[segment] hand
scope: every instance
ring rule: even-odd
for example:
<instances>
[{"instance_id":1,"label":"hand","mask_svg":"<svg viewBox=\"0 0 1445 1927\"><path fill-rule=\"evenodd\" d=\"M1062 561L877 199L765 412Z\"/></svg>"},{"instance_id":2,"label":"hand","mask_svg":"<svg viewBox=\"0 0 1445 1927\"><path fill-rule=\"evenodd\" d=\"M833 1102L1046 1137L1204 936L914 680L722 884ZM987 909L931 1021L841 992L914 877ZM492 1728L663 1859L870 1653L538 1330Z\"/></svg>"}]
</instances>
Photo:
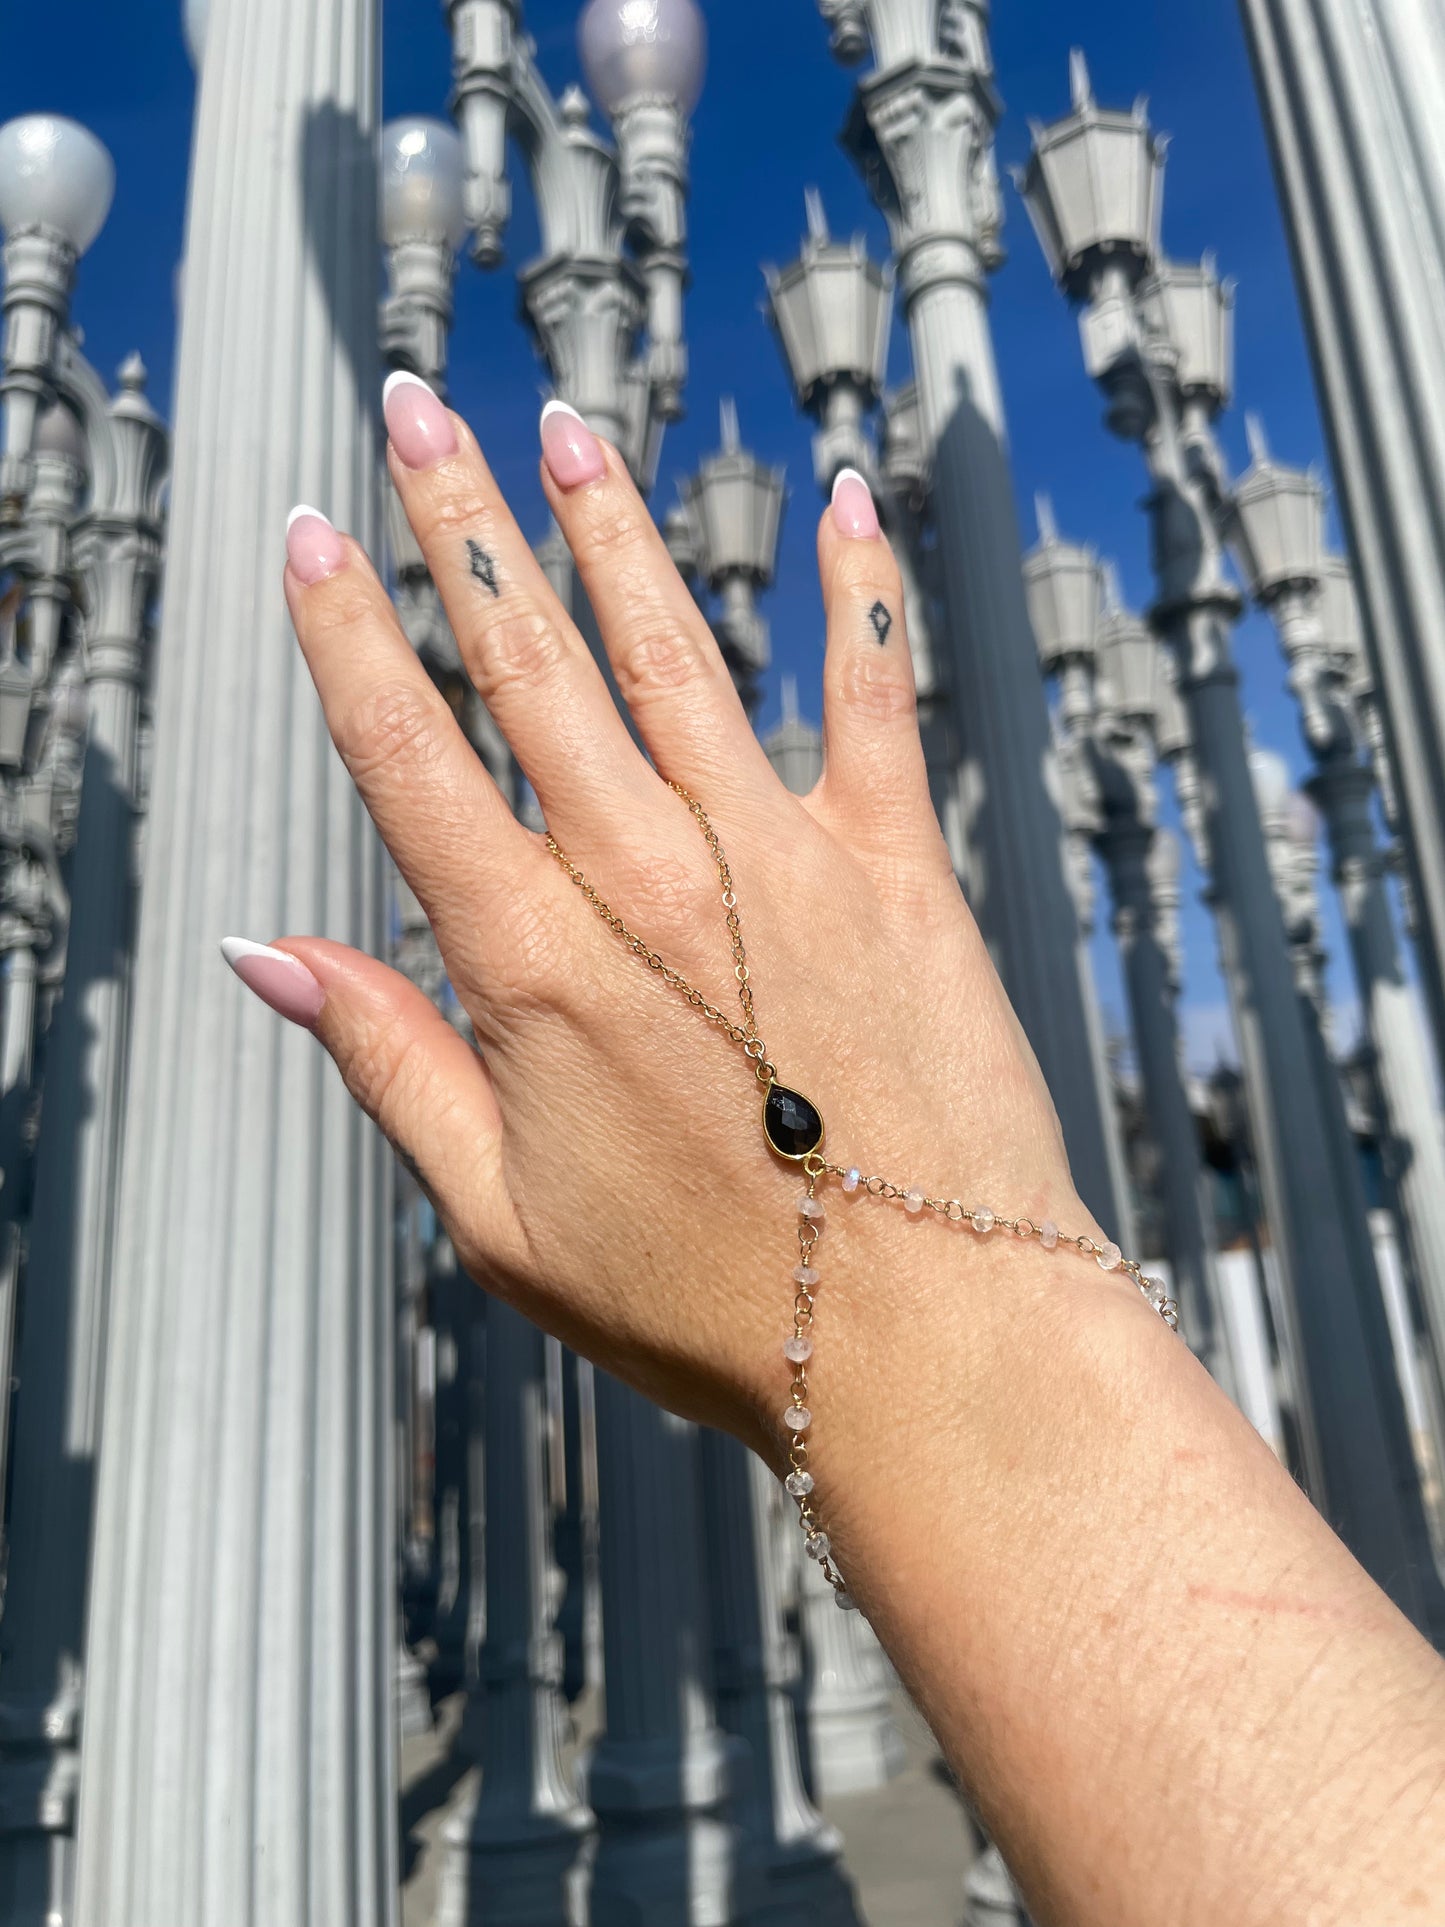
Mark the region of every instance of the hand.
<instances>
[{"instance_id":1,"label":"hand","mask_svg":"<svg viewBox=\"0 0 1445 1927\"><path fill-rule=\"evenodd\" d=\"M634 931L717 1005L739 1015L717 868L693 818L664 778L682 783L713 818L732 869L761 1032L781 1079L810 1095L828 1122L828 1155L945 1194L1085 1230L1048 1095L960 894L931 803L920 743L898 571L862 481L845 479L817 534L829 634L824 676L825 775L806 800L783 789L751 729L712 635L619 459L566 410L547 412L542 482L598 620L611 669L652 765L633 739L583 638L559 604L466 428L417 380L389 385L390 471L448 612L468 673L515 753L562 848ZM336 744L398 866L430 917L451 982L475 1029L480 1057L398 972L317 938L282 939L319 985L304 1010L355 1096L419 1173L468 1271L552 1332L677 1412L725 1426L776 1458L788 1380L779 1349L790 1326L799 1171L770 1155L760 1133L761 1090L747 1057L623 946L534 833L518 824L414 655L367 557L320 518L302 515L291 526L285 593ZM845 1358L873 1360L895 1300L877 1281L917 1273L912 1303L947 1289L928 1317L957 1318L961 1260L977 1275L1000 1263L969 1230L839 1198L828 1199L846 1234L825 1241L818 1337Z\"/></svg>"}]
</instances>

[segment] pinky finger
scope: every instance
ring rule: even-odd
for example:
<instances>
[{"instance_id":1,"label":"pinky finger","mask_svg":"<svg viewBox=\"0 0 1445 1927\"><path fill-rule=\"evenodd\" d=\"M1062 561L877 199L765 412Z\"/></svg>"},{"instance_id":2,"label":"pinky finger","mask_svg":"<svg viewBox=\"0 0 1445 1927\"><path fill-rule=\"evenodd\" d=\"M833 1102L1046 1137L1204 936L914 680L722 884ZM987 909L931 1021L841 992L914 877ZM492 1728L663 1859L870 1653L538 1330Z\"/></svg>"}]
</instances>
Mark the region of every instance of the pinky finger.
<instances>
[{"instance_id":1,"label":"pinky finger","mask_svg":"<svg viewBox=\"0 0 1445 1927\"><path fill-rule=\"evenodd\" d=\"M233 937L223 941L222 955L249 989L280 1015L313 1032L335 1062L350 1093L414 1171L442 1217L464 1266L505 1270L520 1239L502 1178L501 1117L490 1076L474 1048L410 980L391 968L351 948L317 938L287 938L273 946Z\"/></svg>"},{"instance_id":2,"label":"pinky finger","mask_svg":"<svg viewBox=\"0 0 1445 1927\"><path fill-rule=\"evenodd\" d=\"M918 724L913 668L905 626L901 577L865 480L852 469L839 473L818 534L819 569L827 618L827 644L824 677L825 792L830 810L860 826L867 824L889 833L931 806Z\"/></svg>"}]
</instances>

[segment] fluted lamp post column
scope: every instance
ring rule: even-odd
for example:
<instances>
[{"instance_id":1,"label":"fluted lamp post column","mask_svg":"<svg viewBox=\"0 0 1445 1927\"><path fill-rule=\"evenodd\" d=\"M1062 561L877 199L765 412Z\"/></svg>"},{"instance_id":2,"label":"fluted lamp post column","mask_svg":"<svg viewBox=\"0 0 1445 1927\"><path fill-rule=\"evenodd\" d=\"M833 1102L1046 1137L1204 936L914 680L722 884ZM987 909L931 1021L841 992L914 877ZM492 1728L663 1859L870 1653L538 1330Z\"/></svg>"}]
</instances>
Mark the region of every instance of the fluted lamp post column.
<instances>
[{"instance_id":1,"label":"fluted lamp post column","mask_svg":"<svg viewBox=\"0 0 1445 1927\"><path fill-rule=\"evenodd\" d=\"M309 1037L278 1021L230 977L216 954L223 934L318 931L377 955L384 942L381 848L332 745L279 591L278 569L288 508L313 501L368 547L376 542L379 366L376 353L378 14L371 0L216 0L206 27L193 153L175 407L173 471L120 1199L110 1293L78 1827L76 1921L386 1927L396 1910L391 1172L385 1149Z\"/></svg>"},{"instance_id":2,"label":"fluted lamp post column","mask_svg":"<svg viewBox=\"0 0 1445 1927\"><path fill-rule=\"evenodd\" d=\"M858 53L857 28L871 40L876 65L858 87L843 139L889 224L912 346L923 438L930 462L946 624L943 644L961 760L957 779L968 899L1052 1092L1080 1194L1114 1238L1130 1242L1129 1206L1108 1156L1110 1091L1100 1084L1090 1036L1088 958L1065 877L1047 714L1020 575L1020 546L1001 397L987 317L987 276L1002 258L993 137L1001 106L994 84L985 7L972 1L935 10L908 0L825 1L836 27L835 48L846 57Z\"/></svg>"},{"instance_id":3,"label":"fluted lamp post column","mask_svg":"<svg viewBox=\"0 0 1445 1927\"><path fill-rule=\"evenodd\" d=\"M1445 654L1445 399L1439 377L1445 358L1445 154L1438 137L1438 104L1445 92L1445 37L1434 9L1417 5L1358 4L1356 0L1240 0L1320 393L1399 791L1403 840L1418 918L1421 974L1438 1048L1445 1051Z\"/></svg>"},{"instance_id":4,"label":"fluted lamp post column","mask_svg":"<svg viewBox=\"0 0 1445 1927\"><path fill-rule=\"evenodd\" d=\"M1430 1036L1406 975L1387 889L1385 856L1378 843L1372 809L1373 779L1365 730L1349 681L1352 635L1331 636L1325 620L1350 621L1337 615L1338 599L1325 594L1324 493L1316 476L1274 462L1257 427L1252 434L1253 465L1230 491L1241 556L1253 594L1270 613L1280 639L1314 772L1306 788L1323 815L1345 918L1372 1072L1385 1131L1385 1166L1397 1200L1405 1244L1438 1358L1445 1365L1445 1152Z\"/></svg>"},{"instance_id":5,"label":"fluted lamp post column","mask_svg":"<svg viewBox=\"0 0 1445 1927\"><path fill-rule=\"evenodd\" d=\"M1434 1567L1370 1239L1363 1185L1337 1078L1298 999L1250 781L1231 635L1241 602L1226 577L1212 507L1217 459L1209 423L1229 392L1227 294L1209 273L1158 287L1161 154L1141 108L1122 115L1096 106L1081 55L1074 56L1072 114L1034 132L1033 154L1020 182L1040 240L1060 288L1082 307L1081 332L1086 368L1106 393L1112 431L1141 445L1154 488L1149 504L1158 599L1151 621L1174 655L1201 775L1206 837L1216 894L1215 909L1269 1223L1304 1381L1299 1388L1309 1486L1315 1500L1369 1570L1421 1627L1445 1638L1445 1595Z\"/></svg>"}]
</instances>

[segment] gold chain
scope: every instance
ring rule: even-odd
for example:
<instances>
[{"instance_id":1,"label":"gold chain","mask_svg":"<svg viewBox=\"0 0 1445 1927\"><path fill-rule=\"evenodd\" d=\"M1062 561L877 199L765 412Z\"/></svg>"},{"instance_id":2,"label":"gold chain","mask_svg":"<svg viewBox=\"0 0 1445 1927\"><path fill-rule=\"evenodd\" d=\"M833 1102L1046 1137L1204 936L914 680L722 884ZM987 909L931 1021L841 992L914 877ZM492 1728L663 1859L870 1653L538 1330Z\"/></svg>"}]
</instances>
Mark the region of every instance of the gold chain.
<instances>
[{"instance_id":1,"label":"gold chain","mask_svg":"<svg viewBox=\"0 0 1445 1927\"><path fill-rule=\"evenodd\" d=\"M683 800L697 822L717 867L743 1017L742 1025L735 1022L694 987L682 973L671 966L624 922L548 832L545 839L547 848L600 917L628 949L680 995L709 1022L721 1029L753 1061L757 1080L766 1085L776 1078L776 1068L767 1058L766 1048L758 1034L750 977L731 870L717 833L707 813L682 785L671 781L668 786Z\"/></svg>"}]
</instances>

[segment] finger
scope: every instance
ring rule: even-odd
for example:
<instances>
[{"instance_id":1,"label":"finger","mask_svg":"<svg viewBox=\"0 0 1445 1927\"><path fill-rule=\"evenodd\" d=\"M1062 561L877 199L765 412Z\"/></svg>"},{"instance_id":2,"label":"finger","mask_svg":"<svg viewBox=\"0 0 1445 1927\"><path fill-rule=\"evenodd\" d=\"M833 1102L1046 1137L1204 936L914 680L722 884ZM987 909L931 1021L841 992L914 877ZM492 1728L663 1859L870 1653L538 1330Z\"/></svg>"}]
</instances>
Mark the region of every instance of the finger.
<instances>
[{"instance_id":1,"label":"finger","mask_svg":"<svg viewBox=\"0 0 1445 1927\"><path fill-rule=\"evenodd\" d=\"M489 1076L477 1052L415 985L397 971L353 949L320 939L287 937L275 946L227 937L221 947L227 962L251 991L280 1015L313 1032L334 1060L352 1096L412 1168L441 1215L459 1251L495 1267L509 1261L518 1238L502 1175L500 1113Z\"/></svg>"},{"instance_id":2,"label":"finger","mask_svg":"<svg viewBox=\"0 0 1445 1927\"><path fill-rule=\"evenodd\" d=\"M827 620L827 642L824 670L824 789L831 808L891 835L898 823L931 806L918 726L915 684L904 620L901 578L891 548L882 533L870 490L856 470L840 470L818 533L819 568Z\"/></svg>"},{"instance_id":3,"label":"finger","mask_svg":"<svg viewBox=\"0 0 1445 1927\"><path fill-rule=\"evenodd\" d=\"M675 567L666 545L617 451L599 440L573 408L554 400L542 410L543 484L592 606L620 692L660 772L714 798L724 790L771 791L777 780L749 721L713 632Z\"/></svg>"},{"instance_id":4,"label":"finger","mask_svg":"<svg viewBox=\"0 0 1445 1927\"><path fill-rule=\"evenodd\" d=\"M465 424L416 377L392 375L384 400L391 473L449 616L467 672L531 783L551 828L614 816L619 798L653 799L657 780L637 752L591 652L555 596Z\"/></svg>"},{"instance_id":5,"label":"finger","mask_svg":"<svg viewBox=\"0 0 1445 1927\"><path fill-rule=\"evenodd\" d=\"M297 509L288 524L285 590L296 632L320 697L331 737L386 845L449 954L458 943L468 957L475 946L475 930L487 922L487 898L513 894L531 866L545 862L539 845L517 822L403 634L389 599L364 553L315 510Z\"/></svg>"}]
</instances>

